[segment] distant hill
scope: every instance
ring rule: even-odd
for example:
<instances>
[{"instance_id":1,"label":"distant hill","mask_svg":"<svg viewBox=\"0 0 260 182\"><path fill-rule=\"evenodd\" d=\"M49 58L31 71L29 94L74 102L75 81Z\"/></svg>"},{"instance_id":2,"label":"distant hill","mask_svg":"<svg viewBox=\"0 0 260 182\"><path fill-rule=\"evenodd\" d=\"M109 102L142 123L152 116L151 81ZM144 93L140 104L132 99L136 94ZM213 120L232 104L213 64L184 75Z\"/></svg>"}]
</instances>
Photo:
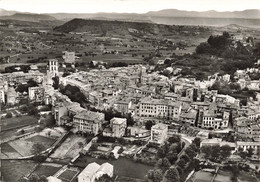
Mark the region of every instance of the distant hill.
<instances>
[{"instance_id":1,"label":"distant hill","mask_svg":"<svg viewBox=\"0 0 260 182\"><path fill-rule=\"evenodd\" d=\"M40 14L19 13L15 13L15 14L8 16L4 16L0 17L0 19L12 20L27 21L31 22L48 21L54 21L57 19L53 17L48 15Z\"/></svg>"},{"instance_id":2,"label":"distant hill","mask_svg":"<svg viewBox=\"0 0 260 182\"><path fill-rule=\"evenodd\" d=\"M236 18L255 19L260 19L260 10L255 9L240 11L227 12L223 12L213 11L215 10L201 12L193 11L188 11L173 9L164 9L166 10L155 11L151 11L145 14L147 16L151 16L170 17L191 17L196 18L194 17L211 18Z\"/></svg>"},{"instance_id":3,"label":"distant hill","mask_svg":"<svg viewBox=\"0 0 260 182\"><path fill-rule=\"evenodd\" d=\"M151 36L155 35L158 37L162 37L165 35L176 35L179 31L179 27L177 26L171 26L167 25L150 23L143 22L139 22L117 21L95 20L78 19L74 19L60 26L54 28L55 31L64 32L66 33L71 32L87 32L95 34L99 34L108 36L111 35L120 35L125 36L130 34L133 35L138 36L142 36L146 35L147 36L151 35ZM190 30L190 27L186 28ZM185 27L182 29L185 30Z\"/></svg>"},{"instance_id":4,"label":"distant hill","mask_svg":"<svg viewBox=\"0 0 260 182\"><path fill-rule=\"evenodd\" d=\"M225 26L231 24L236 24L241 26L254 27L260 27L260 10L256 9L245 10L243 11L223 12L213 11L215 10L201 12L193 11L188 11L173 9L168 9L157 11L151 11L143 14L129 13L62 13L42 14L20 13L13 11L9 11L0 9L0 19L13 19L27 21L36 21L47 20L52 21L56 19L64 21L69 21L76 18L86 19L109 20L127 21L138 22L151 22L160 24L177 25L191 25L214 26Z\"/></svg>"},{"instance_id":5,"label":"distant hill","mask_svg":"<svg viewBox=\"0 0 260 182\"><path fill-rule=\"evenodd\" d=\"M10 11L3 9L0 8L0 16L9 16L14 14L18 12L15 11Z\"/></svg>"}]
</instances>

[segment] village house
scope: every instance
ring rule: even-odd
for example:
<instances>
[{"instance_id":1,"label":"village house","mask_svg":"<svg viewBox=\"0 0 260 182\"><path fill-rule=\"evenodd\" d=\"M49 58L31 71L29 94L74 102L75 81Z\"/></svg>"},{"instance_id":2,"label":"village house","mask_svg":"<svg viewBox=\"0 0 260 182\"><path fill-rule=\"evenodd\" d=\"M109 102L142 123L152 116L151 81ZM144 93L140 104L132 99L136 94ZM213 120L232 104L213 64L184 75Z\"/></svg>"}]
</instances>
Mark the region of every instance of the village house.
<instances>
[{"instance_id":1,"label":"village house","mask_svg":"<svg viewBox=\"0 0 260 182\"><path fill-rule=\"evenodd\" d=\"M29 87L28 90L29 99L32 101L38 102L42 102L44 98L44 91L45 91L43 87Z\"/></svg>"},{"instance_id":2,"label":"village house","mask_svg":"<svg viewBox=\"0 0 260 182\"><path fill-rule=\"evenodd\" d=\"M71 52L65 51L63 52L64 56L63 54L63 58L65 62L66 63L75 63L75 57L76 59L75 54L75 52Z\"/></svg>"},{"instance_id":3,"label":"village house","mask_svg":"<svg viewBox=\"0 0 260 182\"><path fill-rule=\"evenodd\" d=\"M73 124L77 131L85 133L89 133L92 134L97 135L101 129L102 124L104 121L104 115L103 113L88 111L84 111L80 113L75 115L73 119Z\"/></svg>"},{"instance_id":4,"label":"village house","mask_svg":"<svg viewBox=\"0 0 260 182\"><path fill-rule=\"evenodd\" d=\"M175 102L171 100L159 99L154 99L146 97L147 98L142 98L140 101L138 109L138 116L141 117L150 117L168 119L175 120L179 120L182 106L180 102Z\"/></svg>"},{"instance_id":5,"label":"village house","mask_svg":"<svg viewBox=\"0 0 260 182\"><path fill-rule=\"evenodd\" d=\"M119 100L115 102L114 107L118 112L125 114L129 113L129 109L131 108L132 104L132 102L130 98L124 98L126 99Z\"/></svg>"},{"instance_id":6,"label":"village house","mask_svg":"<svg viewBox=\"0 0 260 182\"><path fill-rule=\"evenodd\" d=\"M126 118L117 118L115 117L110 120L110 124L109 127L104 129L103 134L105 136L115 137L119 138L124 136L126 131L127 126L127 122Z\"/></svg>"},{"instance_id":7,"label":"village house","mask_svg":"<svg viewBox=\"0 0 260 182\"><path fill-rule=\"evenodd\" d=\"M243 151L247 151L250 147L251 148L253 149L253 153L256 154L258 153L256 152L260 150L260 142L248 142L238 141L236 142L237 146L237 151L240 147L241 149L242 147Z\"/></svg>"}]
</instances>

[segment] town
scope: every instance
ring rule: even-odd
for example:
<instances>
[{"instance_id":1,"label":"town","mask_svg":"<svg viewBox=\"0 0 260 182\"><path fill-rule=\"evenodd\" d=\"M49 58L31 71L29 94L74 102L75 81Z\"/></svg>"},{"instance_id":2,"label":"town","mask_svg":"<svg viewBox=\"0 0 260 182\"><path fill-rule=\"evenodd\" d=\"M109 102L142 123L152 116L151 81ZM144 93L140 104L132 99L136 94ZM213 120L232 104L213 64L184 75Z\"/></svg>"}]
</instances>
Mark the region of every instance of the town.
<instances>
[{"instance_id":1,"label":"town","mask_svg":"<svg viewBox=\"0 0 260 182\"><path fill-rule=\"evenodd\" d=\"M152 39L153 35L149 34L145 37L140 36L139 30L132 28L127 29L131 36L122 39L108 35L99 37L90 33L73 31L58 33L50 30L31 32L20 31L14 36L4 37L1 47L11 47L2 51L15 56L1 56L2 71L0 75L1 131L1 173L4 181L41 182L45 181L54 182L115 181L158 182L163 181L190 182L194 181L253 182L259 181L260 175L260 36L255 32L251 34L241 30L206 32L207 28L199 27L191 36L196 36L200 31L205 33L204 41L192 46L180 41L176 44L167 39L163 40ZM15 29L19 26L4 22L0 30L6 31L6 27ZM47 40L62 36L61 40L40 42L41 34ZM89 47L95 51L83 52ZM138 50L141 46L145 50ZM119 61L108 62L114 59ZM188 53L192 47L193 52ZM82 53L76 52L78 48Z\"/></svg>"}]
</instances>

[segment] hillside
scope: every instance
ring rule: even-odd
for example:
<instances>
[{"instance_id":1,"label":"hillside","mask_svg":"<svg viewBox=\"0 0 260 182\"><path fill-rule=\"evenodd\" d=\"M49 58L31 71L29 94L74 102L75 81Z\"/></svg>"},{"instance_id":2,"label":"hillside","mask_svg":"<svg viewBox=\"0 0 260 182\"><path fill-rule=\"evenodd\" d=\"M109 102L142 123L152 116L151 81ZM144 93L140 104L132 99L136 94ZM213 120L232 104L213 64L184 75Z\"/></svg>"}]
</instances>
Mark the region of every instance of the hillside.
<instances>
[{"instance_id":1,"label":"hillside","mask_svg":"<svg viewBox=\"0 0 260 182\"><path fill-rule=\"evenodd\" d=\"M148 22L162 24L173 25L190 25L213 26L223 26L231 24L237 24L243 26L260 28L260 10L256 9L251 9L242 11L226 12L219 12L214 10L201 12L195 11L189 11L173 9L166 9L158 11L152 11L145 13L141 14L133 13L106 13L102 12L98 13L56 13L44 14L20 13L15 11L11 11L0 9L0 19L13 19L25 21L33 21L35 22L45 20L52 21L55 19L64 21L68 21L76 18L85 19L108 20L128 21L139 22Z\"/></svg>"},{"instance_id":2,"label":"hillside","mask_svg":"<svg viewBox=\"0 0 260 182\"><path fill-rule=\"evenodd\" d=\"M38 14L31 14L27 13L29 14L23 13L15 13L15 14L8 16L4 16L0 17L0 19L13 20L26 21L31 22L48 21L52 21L57 20L53 17L48 15Z\"/></svg>"},{"instance_id":3,"label":"hillside","mask_svg":"<svg viewBox=\"0 0 260 182\"><path fill-rule=\"evenodd\" d=\"M74 19L60 26L54 28L55 31L66 32L66 33L71 32L88 32L96 34L102 34L104 35L111 34L126 35L130 33L138 35L155 35L160 36L166 34L172 33L176 33L177 32L179 28L177 26L173 26L157 24L148 23L140 22L117 21L93 20L77 19L76 19Z\"/></svg>"}]
</instances>

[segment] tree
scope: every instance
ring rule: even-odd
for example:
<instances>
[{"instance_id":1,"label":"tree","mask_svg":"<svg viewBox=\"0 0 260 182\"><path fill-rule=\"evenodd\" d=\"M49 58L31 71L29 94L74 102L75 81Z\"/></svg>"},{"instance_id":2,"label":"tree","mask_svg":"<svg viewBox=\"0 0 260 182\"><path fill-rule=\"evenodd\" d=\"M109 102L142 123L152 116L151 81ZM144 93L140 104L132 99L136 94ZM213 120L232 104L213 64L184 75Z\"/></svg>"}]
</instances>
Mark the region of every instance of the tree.
<instances>
[{"instance_id":1,"label":"tree","mask_svg":"<svg viewBox=\"0 0 260 182\"><path fill-rule=\"evenodd\" d=\"M28 111L29 109L28 115L37 115L39 112L37 108L33 106L29 106Z\"/></svg>"},{"instance_id":2,"label":"tree","mask_svg":"<svg viewBox=\"0 0 260 182\"><path fill-rule=\"evenodd\" d=\"M168 169L165 173L163 182L180 182L180 178L178 170L174 167L172 167Z\"/></svg>"},{"instance_id":3,"label":"tree","mask_svg":"<svg viewBox=\"0 0 260 182\"><path fill-rule=\"evenodd\" d=\"M229 145L224 145L220 147L220 156L222 159L226 159L226 158L230 157L232 149Z\"/></svg>"},{"instance_id":4,"label":"tree","mask_svg":"<svg viewBox=\"0 0 260 182\"><path fill-rule=\"evenodd\" d=\"M10 112L8 112L5 117L8 118L12 118L12 113Z\"/></svg>"},{"instance_id":5,"label":"tree","mask_svg":"<svg viewBox=\"0 0 260 182\"><path fill-rule=\"evenodd\" d=\"M171 164L167 158L165 157L166 158L159 159L156 164L156 167L162 170L163 171L167 170L171 165Z\"/></svg>"},{"instance_id":6,"label":"tree","mask_svg":"<svg viewBox=\"0 0 260 182\"><path fill-rule=\"evenodd\" d=\"M150 120L145 123L145 127L147 130L151 130L151 127L155 124Z\"/></svg>"},{"instance_id":7,"label":"tree","mask_svg":"<svg viewBox=\"0 0 260 182\"><path fill-rule=\"evenodd\" d=\"M134 121L132 116L131 113L128 113L126 117L127 121L127 126L133 126L134 125ZM121 115L121 114L120 113L120 115Z\"/></svg>"},{"instance_id":8,"label":"tree","mask_svg":"<svg viewBox=\"0 0 260 182\"><path fill-rule=\"evenodd\" d=\"M220 155L220 146L218 145L213 145L211 148L212 153L211 154L211 158L213 161L217 161L219 159Z\"/></svg>"},{"instance_id":9,"label":"tree","mask_svg":"<svg viewBox=\"0 0 260 182\"><path fill-rule=\"evenodd\" d=\"M99 178L94 181L98 182L112 182L113 181L111 177L109 175L105 174L103 175Z\"/></svg>"},{"instance_id":10,"label":"tree","mask_svg":"<svg viewBox=\"0 0 260 182\"><path fill-rule=\"evenodd\" d=\"M192 144L193 143L199 148L200 147L201 139L197 137L193 140Z\"/></svg>"},{"instance_id":11,"label":"tree","mask_svg":"<svg viewBox=\"0 0 260 182\"><path fill-rule=\"evenodd\" d=\"M175 143L180 142L181 139L179 135L174 135L171 137L169 137L168 142L171 143Z\"/></svg>"},{"instance_id":12,"label":"tree","mask_svg":"<svg viewBox=\"0 0 260 182\"><path fill-rule=\"evenodd\" d=\"M48 181L45 175L43 175L39 178L39 182L48 182Z\"/></svg>"},{"instance_id":13,"label":"tree","mask_svg":"<svg viewBox=\"0 0 260 182\"><path fill-rule=\"evenodd\" d=\"M38 175L33 173L30 177L29 176L28 182L38 182L40 178L39 177Z\"/></svg>"},{"instance_id":14,"label":"tree","mask_svg":"<svg viewBox=\"0 0 260 182\"><path fill-rule=\"evenodd\" d=\"M40 154L40 152L42 152L45 148L42 144L38 143L35 143L32 148L32 152L35 154Z\"/></svg>"},{"instance_id":15,"label":"tree","mask_svg":"<svg viewBox=\"0 0 260 182\"><path fill-rule=\"evenodd\" d=\"M79 147L82 148L84 147L82 146L84 146L82 142L78 142Z\"/></svg>"},{"instance_id":16,"label":"tree","mask_svg":"<svg viewBox=\"0 0 260 182\"><path fill-rule=\"evenodd\" d=\"M191 159L196 156L196 151L190 147L187 147L185 151L185 152Z\"/></svg>"},{"instance_id":17,"label":"tree","mask_svg":"<svg viewBox=\"0 0 260 182\"><path fill-rule=\"evenodd\" d=\"M56 76L52 78L53 80L53 85L54 89L58 89L59 87L59 78L60 77Z\"/></svg>"},{"instance_id":18,"label":"tree","mask_svg":"<svg viewBox=\"0 0 260 182\"><path fill-rule=\"evenodd\" d=\"M201 148L201 152L204 153L205 158L208 159L210 158L212 151L212 150L211 146L202 146Z\"/></svg>"},{"instance_id":19,"label":"tree","mask_svg":"<svg viewBox=\"0 0 260 182\"><path fill-rule=\"evenodd\" d=\"M152 169L154 170L149 170L148 173L148 179L153 182L161 182L163 177L163 174L161 170L159 169Z\"/></svg>"},{"instance_id":20,"label":"tree","mask_svg":"<svg viewBox=\"0 0 260 182\"><path fill-rule=\"evenodd\" d=\"M247 153L242 149L244 148L240 147L238 149L238 155L243 159L245 159L247 155Z\"/></svg>"},{"instance_id":21,"label":"tree","mask_svg":"<svg viewBox=\"0 0 260 182\"><path fill-rule=\"evenodd\" d=\"M187 164L183 158L182 158L178 161L177 165L184 169L186 165Z\"/></svg>"},{"instance_id":22,"label":"tree","mask_svg":"<svg viewBox=\"0 0 260 182\"><path fill-rule=\"evenodd\" d=\"M185 162L186 163L190 162L191 159L189 158L191 157L186 154L184 154L183 156L182 154L181 160L182 158Z\"/></svg>"},{"instance_id":23,"label":"tree","mask_svg":"<svg viewBox=\"0 0 260 182\"><path fill-rule=\"evenodd\" d=\"M54 126L56 122L55 123L55 119L53 115L51 114L47 114L49 115L45 115L44 118L43 117L40 121L40 123L44 125L44 127L47 127Z\"/></svg>"},{"instance_id":24,"label":"tree","mask_svg":"<svg viewBox=\"0 0 260 182\"><path fill-rule=\"evenodd\" d=\"M251 158L254 153L254 149L251 147L247 149L247 157Z\"/></svg>"}]
</instances>

